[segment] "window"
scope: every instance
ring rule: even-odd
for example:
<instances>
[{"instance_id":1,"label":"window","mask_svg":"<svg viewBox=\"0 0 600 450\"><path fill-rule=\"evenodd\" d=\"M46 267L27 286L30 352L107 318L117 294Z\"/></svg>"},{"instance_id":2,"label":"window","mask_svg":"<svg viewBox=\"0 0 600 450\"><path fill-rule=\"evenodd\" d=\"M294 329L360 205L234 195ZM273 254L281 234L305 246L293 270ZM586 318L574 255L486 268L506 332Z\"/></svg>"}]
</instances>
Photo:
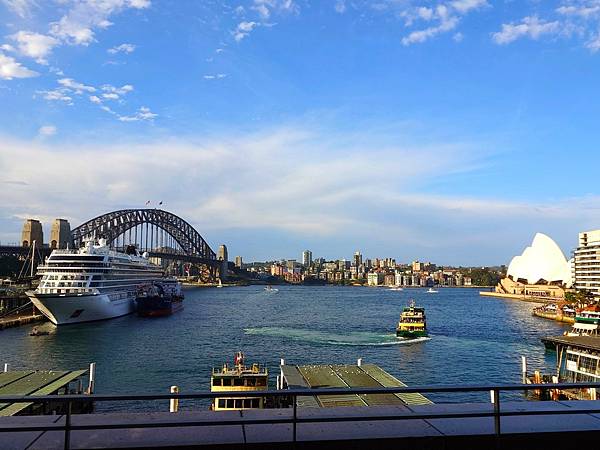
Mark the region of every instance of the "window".
<instances>
[{"instance_id":1,"label":"window","mask_svg":"<svg viewBox=\"0 0 600 450\"><path fill-rule=\"evenodd\" d=\"M260 378L256 380L256 385L259 386L266 386L266 379L264 378Z\"/></svg>"},{"instance_id":2,"label":"window","mask_svg":"<svg viewBox=\"0 0 600 450\"><path fill-rule=\"evenodd\" d=\"M227 408L232 409L234 408L234 400L232 399L227 399L226 402Z\"/></svg>"},{"instance_id":3,"label":"window","mask_svg":"<svg viewBox=\"0 0 600 450\"><path fill-rule=\"evenodd\" d=\"M213 379L213 386L222 386L222 379Z\"/></svg>"},{"instance_id":4,"label":"window","mask_svg":"<svg viewBox=\"0 0 600 450\"><path fill-rule=\"evenodd\" d=\"M236 378L232 381L234 381L234 386L243 386L244 384L244 380L239 378Z\"/></svg>"},{"instance_id":5,"label":"window","mask_svg":"<svg viewBox=\"0 0 600 450\"><path fill-rule=\"evenodd\" d=\"M225 399L219 399L218 402L218 408L226 408L226 403Z\"/></svg>"},{"instance_id":6,"label":"window","mask_svg":"<svg viewBox=\"0 0 600 450\"><path fill-rule=\"evenodd\" d=\"M240 409L242 409L243 402L242 399L235 399L235 408Z\"/></svg>"},{"instance_id":7,"label":"window","mask_svg":"<svg viewBox=\"0 0 600 450\"><path fill-rule=\"evenodd\" d=\"M232 379L228 378L222 380L223 384L223 386L232 386Z\"/></svg>"}]
</instances>

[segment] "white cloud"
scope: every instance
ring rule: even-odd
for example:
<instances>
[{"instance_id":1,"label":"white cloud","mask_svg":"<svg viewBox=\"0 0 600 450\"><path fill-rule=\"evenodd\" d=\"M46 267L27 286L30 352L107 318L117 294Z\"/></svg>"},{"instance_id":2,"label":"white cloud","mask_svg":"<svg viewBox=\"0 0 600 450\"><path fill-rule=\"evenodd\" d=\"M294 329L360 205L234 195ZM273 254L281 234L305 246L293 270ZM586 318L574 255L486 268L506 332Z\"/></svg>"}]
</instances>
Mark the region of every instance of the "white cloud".
<instances>
[{"instance_id":1,"label":"white cloud","mask_svg":"<svg viewBox=\"0 0 600 450\"><path fill-rule=\"evenodd\" d=\"M70 78L63 78L58 80L58 83L65 88L72 90L75 93L79 95L85 92L96 92L96 87L86 85L78 82Z\"/></svg>"},{"instance_id":2,"label":"white cloud","mask_svg":"<svg viewBox=\"0 0 600 450\"><path fill-rule=\"evenodd\" d=\"M105 29L113 24L108 20L110 16L123 10L128 8L139 9L144 9L149 7L151 3L149 0L83 0L74 3L71 9L58 21L51 24L51 34L65 42L76 45L88 45L95 40L95 29Z\"/></svg>"},{"instance_id":3,"label":"white cloud","mask_svg":"<svg viewBox=\"0 0 600 450\"><path fill-rule=\"evenodd\" d=\"M457 17L447 17L442 20L438 26L434 26L424 29L412 32L408 36L403 38L401 42L406 46L416 43L421 43L441 33L449 31L455 29L458 24L459 20Z\"/></svg>"},{"instance_id":4,"label":"white cloud","mask_svg":"<svg viewBox=\"0 0 600 450\"><path fill-rule=\"evenodd\" d=\"M120 87L116 87L108 84L102 86L102 91L119 95L124 95L134 90L133 86L128 84Z\"/></svg>"},{"instance_id":5,"label":"white cloud","mask_svg":"<svg viewBox=\"0 0 600 450\"><path fill-rule=\"evenodd\" d=\"M485 6L489 6L487 0L454 0L450 2L450 6L460 13L464 14L474 9L481 8Z\"/></svg>"},{"instance_id":6,"label":"white cloud","mask_svg":"<svg viewBox=\"0 0 600 450\"><path fill-rule=\"evenodd\" d=\"M102 101L98 96L94 95L90 96L89 95L89 100L93 103L97 104L101 104L102 102Z\"/></svg>"},{"instance_id":7,"label":"white cloud","mask_svg":"<svg viewBox=\"0 0 600 450\"><path fill-rule=\"evenodd\" d=\"M150 121L159 116L156 114L151 112L151 111L148 107L142 106L134 115L130 116L118 116L119 120L124 122L143 121Z\"/></svg>"},{"instance_id":8,"label":"white cloud","mask_svg":"<svg viewBox=\"0 0 600 450\"><path fill-rule=\"evenodd\" d=\"M62 88L58 88L53 90L37 91L37 93L43 95L44 100L53 101L59 101L64 102L72 106L73 99L69 95L70 90Z\"/></svg>"},{"instance_id":9,"label":"white cloud","mask_svg":"<svg viewBox=\"0 0 600 450\"><path fill-rule=\"evenodd\" d=\"M492 38L496 43L501 45L510 43L522 37L529 37L535 40L541 37L542 35L555 34L561 31L561 26L558 21L548 22L538 18L537 16L531 16L529 17L525 17L520 23L502 24L502 28L501 31L493 33Z\"/></svg>"},{"instance_id":10,"label":"white cloud","mask_svg":"<svg viewBox=\"0 0 600 450\"><path fill-rule=\"evenodd\" d=\"M59 42L53 37L29 31L20 31L10 36L17 44L18 51L23 55L33 58L40 64L47 64L46 57L50 54L52 50Z\"/></svg>"},{"instance_id":11,"label":"white cloud","mask_svg":"<svg viewBox=\"0 0 600 450\"><path fill-rule=\"evenodd\" d=\"M269 19L273 12L282 13L299 13L299 6L292 0L254 0L251 9L257 12L263 20Z\"/></svg>"},{"instance_id":12,"label":"white cloud","mask_svg":"<svg viewBox=\"0 0 600 450\"><path fill-rule=\"evenodd\" d=\"M413 6L410 2L408 7L405 3L399 3L401 9L397 14L404 19L406 27L412 27L415 23L424 22L429 26L411 32L401 40L402 44L406 46L418 43L422 43L440 34L447 33L456 29L460 22L463 16L475 10L490 6L486 0L454 0L447 2L440 2L435 5L427 6ZM453 34L453 39L457 41L457 36L462 37L462 35L458 32ZM384 9L391 7L392 3L388 3ZM397 8L396 3L392 4Z\"/></svg>"},{"instance_id":13,"label":"white cloud","mask_svg":"<svg viewBox=\"0 0 600 450\"><path fill-rule=\"evenodd\" d=\"M57 133L57 129L55 126L51 125L44 125L39 128L38 133L41 136L52 136L56 134Z\"/></svg>"},{"instance_id":14,"label":"white cloud","mask_svg":"<svg viewBox=\"0 0 600 450\"><path fill-rule=\"evenodd\" d=\"M120 98L118 94L114 93L103 93L102 96L103 98L111 100L117 100Z\"/></svg>"},{"instance_id":15,"label":"white cloud","mask_svg":"<svg viewBox=\"0 0 600 450\"><path fill-rule=\"evenodd\" d=\"M0 79L11 80L15 78L29 78L34 77L39 75L38 73L23 66L12 57L6 55L0 52Z\"/></svg>"},{"instance_id":16,"label":"white cloud","mask_svg":"<svg viewBox=\"0 0 600 450\"><path fill-rule=\"evenodd\" d=\"M347 7L345 1L346 0L336 0L336 2L334 6L335 11L340 14L342 14L346 11Z\"/></svg>"},{"instance_id":17,"label":"white cloud","mask_svg":"<svg viewBox=\"0 0 600 450\"><path fill-rule=\"evenodd\" d=\"M4 5L20 16L24 18L30 14L32 8L38 6L35 0L0 0Z\"/></svg>"},{"instance_id":18,"label":"white cloud","mask_svg":"<svg viewBox=\"0 0 600 450\"><path fill-rule=\"evenodd\" d=\"M203 78L207 80L222 79L227 77L227 74L220 73L218 74L208 74L203 76Z\"/></svg>"},{"instance_id":19,"label":"white cloud","mask_svg":"<svg viewBox=\"0 0 600 450\"><path fill-rule=\"evenodd\" d=\"M121 52L122 53L129 54L135 51L136 47L136 45L128 43L125 43L118 46L108 49L107 52L111 54L116 54Z\"/></svg>"},{"instance_id":20,"label":"white cloud","mask_svg":"<svg viewBox=\"0 0 600 450\"><path fill-rule=\"evenodd\" d=\"M253 31L256 27L260 25L259 23L255 22L250 22L244 21L239 23L236 29L233 33L234 39L239 42L249 35L251 31Z\"/></svg>"},{"instance_id":21,"label":"white cloud","mask_svg":"<svg viewBox=\"0 0 600 450\"><path fill-rule=\"evenodd\" d=\"M455 42L461 42L464 40L464 36L463 33L459 32L458 32L454 34L452 38Z\"/></svg>"}]
</instances>

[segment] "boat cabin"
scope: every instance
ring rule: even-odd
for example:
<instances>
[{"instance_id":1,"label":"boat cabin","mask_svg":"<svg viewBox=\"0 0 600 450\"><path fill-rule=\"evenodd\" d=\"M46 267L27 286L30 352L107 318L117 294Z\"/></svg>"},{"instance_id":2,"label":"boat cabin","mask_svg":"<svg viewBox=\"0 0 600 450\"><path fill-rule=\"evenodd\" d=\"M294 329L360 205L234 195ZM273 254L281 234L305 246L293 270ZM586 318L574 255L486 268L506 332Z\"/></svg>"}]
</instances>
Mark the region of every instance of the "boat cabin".
<instances>
[{"instance_id":1,"label":"boat cabin","mask_svg":"<svg viewBox=\"0 0 600 450\"><path fill-rule=\"evenodd\" d=\"M245 391L249 392L264 391L268 390L268 369L255 363L250 366L244 365L244 356L242 352L238 352L235 357L233 367L226 364L218 368L213 368L211 379L211 392L224 392L231 391L236 392ZM212 405L212 409L216 411L230 410L261 409L265 407L265 397L252 397L238 396L240 397L215 398Z\"/></svg>"}]
</instances>

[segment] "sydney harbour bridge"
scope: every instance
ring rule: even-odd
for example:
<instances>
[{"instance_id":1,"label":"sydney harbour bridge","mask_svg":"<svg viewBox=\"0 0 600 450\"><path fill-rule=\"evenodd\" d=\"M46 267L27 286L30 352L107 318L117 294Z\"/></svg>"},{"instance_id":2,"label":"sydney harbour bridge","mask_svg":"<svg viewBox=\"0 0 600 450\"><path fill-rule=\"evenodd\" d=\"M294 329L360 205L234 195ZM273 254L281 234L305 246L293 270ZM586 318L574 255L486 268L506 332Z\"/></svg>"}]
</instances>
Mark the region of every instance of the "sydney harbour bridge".
<instances>
[{"instance_id":1,"label":"sydney harbour bridge","mask_svg":"<svg viewBox=\"0 0 600 450\"><path fill-rule=\"evenodd\" d=\"M147 253L148 257L160 262L164 266L173 265L186 268L186 273L197 274L202 282L213 282L222 277L225 262L217 259L217 256L197 230L183 219L172 213L161 209L147 208L145 209L124 209L103 214L85 222L71 231L70 244L77 248L81 247L86 239L106 239L108 247L122 252L130 245L135 245L140 253ZM28 245L20 246L0 246L0 255L26 255L32 251ZM42 257L49 255L53 248L38 245L36 253Z\"/></svg>"}]
</instances>

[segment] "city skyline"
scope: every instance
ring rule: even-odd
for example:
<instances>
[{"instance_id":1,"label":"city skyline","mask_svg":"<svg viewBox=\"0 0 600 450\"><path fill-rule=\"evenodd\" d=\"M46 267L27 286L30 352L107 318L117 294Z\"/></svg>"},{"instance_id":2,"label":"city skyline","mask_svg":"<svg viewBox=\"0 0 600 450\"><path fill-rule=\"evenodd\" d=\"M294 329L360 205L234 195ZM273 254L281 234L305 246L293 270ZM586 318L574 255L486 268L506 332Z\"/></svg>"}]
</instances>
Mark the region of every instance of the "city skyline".
<instances>
[{"instance_id":1,"label":"city skyline","mask_svg":"<svg viewBox=\"0 0 600 450\"><path fill-rule=\"evenodd\" d=\"M418 259L445 265L481 266L507 264L539 231L550 235L567 255L577 246L577 232L600 228L600 215L594 170L600 159L596 151L598 104L594 76L599 68L600 1L511 2L478 0L424 1L355 1L261 0L184 4L172 1L128 0L34 2L26 0L0 0L0 242L17 242L24 218L41 219L46 234L54 218L67 218L73 227L97 215L117 209L143 207L148 200L190 221L216 251L221 242L246 261L296 257L307 248L326 258L351 257L359 247L364 255L390 256L407 261Z\"/></svg>"}]
</instances>

